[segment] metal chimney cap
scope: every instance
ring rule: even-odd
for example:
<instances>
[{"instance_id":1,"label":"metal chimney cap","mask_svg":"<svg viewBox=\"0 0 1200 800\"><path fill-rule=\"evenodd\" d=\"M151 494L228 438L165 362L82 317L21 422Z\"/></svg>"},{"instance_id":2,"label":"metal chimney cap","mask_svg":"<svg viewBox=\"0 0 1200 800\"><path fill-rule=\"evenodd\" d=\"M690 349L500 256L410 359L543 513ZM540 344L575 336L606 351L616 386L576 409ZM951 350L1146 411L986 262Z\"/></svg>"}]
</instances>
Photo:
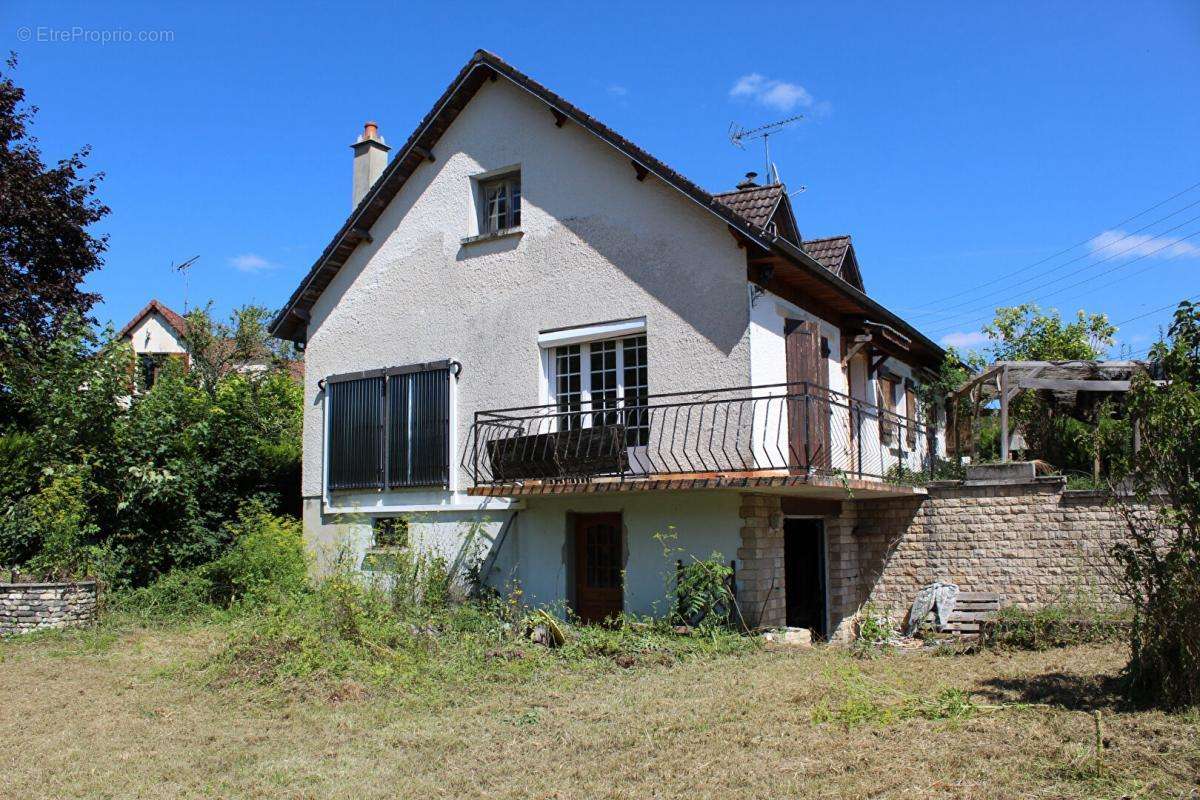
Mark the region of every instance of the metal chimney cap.
<instances>
[{"instance_id":1,"label":"metal chimney cap","mask_svg":"<svg viewBox=\"0 0 1200 800\"><path fill-rule=\"evenodd\" d=\"M737 185L736 188L740 190L744 190L757 187L759 184L754 180L759 176L757 172L752 171L746 173L745 180Z\"/></svg>"}]
</instances>

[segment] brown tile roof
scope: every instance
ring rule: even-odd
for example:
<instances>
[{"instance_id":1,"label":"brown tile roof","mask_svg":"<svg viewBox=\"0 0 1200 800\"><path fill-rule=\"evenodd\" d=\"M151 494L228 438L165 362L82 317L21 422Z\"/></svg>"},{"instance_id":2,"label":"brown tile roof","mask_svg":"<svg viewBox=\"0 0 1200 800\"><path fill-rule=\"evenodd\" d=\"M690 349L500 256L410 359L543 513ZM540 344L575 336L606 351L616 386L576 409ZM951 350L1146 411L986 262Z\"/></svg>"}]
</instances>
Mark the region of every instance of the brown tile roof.
<instances>
[{"instance_id":1,"label":"brown tile roof","mask_svg":"<svg viewBox=\"0 0 1200 800\"><path fill-rule=\"evenodd\" d=\"M781 183L764 186L755 186L750 188L715 194L714 198L758 228L765 228L784 194L785 189Z\"/></svg>"},{"instance_id":2,"label":"brown tile roof","mask_svg":"<svg viewBox=\"0 0 1200 800\"><path fill-rule=\"evenodd\" d=\"M152 299L149 303L138 312L120 331L117 338L124 338L143 318L152 313L157 313L181 336L186 332L187 322L185 318L156 299Z\"/></svg>"},{"instance_id":3,"label":"brown tile roof","mask_svg":"<svg viewBox=\"0 0 1200 800\"><path fill-rule=\"evenodd\" d=\"M841 279L861 290L865 290L861 273L850 236L845 235L803 241L801 245L805 252Z\"/></svg>"},{"instance_id":4,"label":"brown tile roof","mask_svg":"<svg viewBox=\"0 0 1200 800\"><path fill-rule=\"evenodd\" d=\"M840 274L841 267L847 251L852 243L849 235L815 239L809 239L802 242L801 246L807 253L828 269L836 274Z\"/></svg>"}]
</instances>

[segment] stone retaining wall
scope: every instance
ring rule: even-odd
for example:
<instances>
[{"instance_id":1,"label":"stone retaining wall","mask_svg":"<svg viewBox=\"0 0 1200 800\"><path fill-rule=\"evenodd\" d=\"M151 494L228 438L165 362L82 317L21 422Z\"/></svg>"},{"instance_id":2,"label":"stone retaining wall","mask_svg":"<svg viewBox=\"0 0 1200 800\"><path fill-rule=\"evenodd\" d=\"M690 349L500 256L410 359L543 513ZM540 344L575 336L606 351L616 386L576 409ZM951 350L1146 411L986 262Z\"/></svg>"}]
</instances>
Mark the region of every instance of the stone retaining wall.
<instances>
[{"instance_id":1,"label":"stone retaining wall","mask_svg":"<svg viewBox=\"0 0 1200 800\"><path fill-rule=\"evenodd\" d=\"M83 581L76 583L0 583L0 635L21 634L44 628L57 628L90 624L95 621L97 606L97 587L95 581Z\"/></svg>"},{"instance_id":2,"label":"stone retaining wall","mask_svg":"<svg viewBox=\"0 0 1200 800\"><path fill-rule=\"evenodd\" d=\"M927 494L890 499L845 500L820 513L824 520L826 540L828 630L832 641L851 640L858 612L866 601L874 603L898 621L903 618L918 590L937 580L954 582L964 590L999 592L1008 604L1029 608L1078 599L1110 607L1120 603L1116 568L1109 555L1112 545L1128 534L1123 514L1099 492L1067 491L1062 478L1035 478L1023 481L959 482L932 485ZM783 527L790 499L777 496L745 494L742 499L742 530L738 572L739 600L750 624L783 625L786 609Z\"/></svg>"},{"instance_id":3,"label":"stone retaining wall","mask_svg":"<svg viewBox=\"0 0 1200 800\"><path fill-rule=\"evenodd\" d=\"M931 486L926 498L860 503L857 512L858 559L863 571L867 599L887 609L893 617L902 617L919 589L935 580L954 582L967 591L1000 592L1008 604L1029 608L1078 599L1108 606L1119 604L1118 573L1109 555L1112 545L1126 537L1128 531L1122 513L1099 492L1066 491L1062 478L1041 478L1026 482L985 484L957 483Z\"/></svg>"}]
</instances>

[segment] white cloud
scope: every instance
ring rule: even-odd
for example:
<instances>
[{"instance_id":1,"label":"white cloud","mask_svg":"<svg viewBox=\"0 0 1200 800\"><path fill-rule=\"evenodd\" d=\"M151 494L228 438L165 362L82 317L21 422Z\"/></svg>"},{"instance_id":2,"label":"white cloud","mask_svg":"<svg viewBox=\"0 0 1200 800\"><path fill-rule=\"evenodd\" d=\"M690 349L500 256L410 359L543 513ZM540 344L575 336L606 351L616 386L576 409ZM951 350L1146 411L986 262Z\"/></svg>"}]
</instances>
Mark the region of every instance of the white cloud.
<instances>
[{"instance_id":1,"label":"white cloud","mask_svg":"<svg viewBox=\"0 0 1200 800\"><path fill-rule=\"evenodd\" d=\"M229 258L228 263L236 269L243 272L258 272L273 269L278 265L254 253L246 253Z\"/></svg>"},{"instance_id":2,"label":"white cloud","mask_svg":"<svg viewBox=\"0 0 1200 800\"><path fill-rule=\"evenodd\" d=\"M1108 256L1118 256L1122 255L1131 257L1150 256L1169 259L1180 258L1200 258L1200 247L1187 241L1171 237L1158 237L1150 235L1127 234L1119 230L1108 230L1093 238L1088 244L1093 253Z\"/></svg>"},{"instance_id":3,"label":"white cloud","mask_svg":"<svg viewBox=\"0 0 1200 800\"><path fill-rule=\"evenodd\" d=\"M977 347L989 341L989 337L985 334L979 331L973 331L969 332L956 332L948 334L942 337L940 342L943 346L954 347L957 349L964 350Z\"/></svg>"},{"instance_id":4,"label":"white cloud","mask_svg":"<svg viewBox=\"0 0 1200 800\"><path fill-rule=\"evenodd\" d=\"M607 87L608 94L619 97L625 97L628 93L628 89L624 85L612 84Z\"/></svg>"},{"instance_id":5,"label":"white cloud","mask_svg":"<svg viewBox=\"0 0 1200 800\"><path fill-rule=\"evenodd\" d=\"M731 98L748 99L765 106L784 112L790 111L796 108L812 108L815 102L813 96L802 86L798 84L769 78L759 73L750 73L739 78L728 92ZM823 101L820 105L822 111L827 111L829 104Z\"/></svg>"}]
</instances>

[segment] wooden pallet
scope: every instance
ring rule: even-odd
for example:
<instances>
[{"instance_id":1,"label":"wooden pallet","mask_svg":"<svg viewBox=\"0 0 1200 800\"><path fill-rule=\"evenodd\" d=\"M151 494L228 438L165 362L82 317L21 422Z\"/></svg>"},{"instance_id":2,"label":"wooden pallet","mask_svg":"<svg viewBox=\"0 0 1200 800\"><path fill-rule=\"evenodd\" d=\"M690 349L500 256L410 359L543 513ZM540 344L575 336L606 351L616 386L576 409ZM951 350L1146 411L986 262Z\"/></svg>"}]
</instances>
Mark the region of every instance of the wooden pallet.
<instances>
[{"instance_id":1,"label":"wooden pallet","mask_svg":"<svg viewBox=\"0 0 1200 800\"><path fill-rule=\"evenodd\" d=\"M967 636L978 636L984 622L993 618L1003 604L1003 595L992 592L966 592L960 591L957 596L955 607L942 631Z\"/></svg>"}]
</instances>

